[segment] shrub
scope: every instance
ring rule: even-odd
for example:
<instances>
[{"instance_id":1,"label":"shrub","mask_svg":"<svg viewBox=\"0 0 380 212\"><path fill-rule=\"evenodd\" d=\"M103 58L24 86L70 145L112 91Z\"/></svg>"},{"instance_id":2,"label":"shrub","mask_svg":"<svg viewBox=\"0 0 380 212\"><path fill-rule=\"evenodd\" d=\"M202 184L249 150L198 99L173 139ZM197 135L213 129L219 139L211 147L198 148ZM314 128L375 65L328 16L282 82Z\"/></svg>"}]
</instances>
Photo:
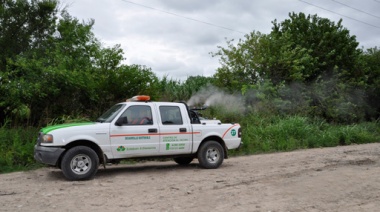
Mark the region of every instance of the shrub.
<instances>
[{"instance_id":1,"label":"shrub","mask_svg":"<svg viewBox=\"0 0 380 212\"><path fill-rule=\"evenodd\" d=\"M263 116L259 114L250 114L241 120L241 123L243 135L242 139L244 143L242 149L237 152L235 150L234 154L243 155L256 153L282 151L289 151L299 149L322 147L331 147L340 145L344 145L368 143L380 141L379 123L375 122L349 125L336 125L328 123L320 119L315 119L299 116Z\"/></svg>"},{"instance_id":2,"label":"shrub","mask_svg":"<svg viewBox=\"0 0 380 212\"><path fill-rule=\"evenodd\" d=\"M38 130L37 128L13 128L9 129L4 126L0 128L0 173L28 169L38 166L33 156L34 146L36 142Z\"/></svg>"}]
</instances>

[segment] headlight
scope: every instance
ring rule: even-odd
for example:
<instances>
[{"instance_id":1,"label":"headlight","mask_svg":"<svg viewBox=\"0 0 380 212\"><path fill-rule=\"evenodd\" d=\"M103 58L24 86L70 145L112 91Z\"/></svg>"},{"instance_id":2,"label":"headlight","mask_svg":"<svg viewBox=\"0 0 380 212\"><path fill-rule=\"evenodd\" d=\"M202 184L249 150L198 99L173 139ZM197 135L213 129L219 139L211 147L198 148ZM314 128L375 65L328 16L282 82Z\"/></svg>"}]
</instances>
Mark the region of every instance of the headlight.
<instances>
[{"instance_id":1,"label":"headlight","mask_svg":"<svg viewBox=\"0 0 380 212\"><path fill-rule=\"evenodd\" d=\"M49 134L45 134L47 135L43 135L42 143L53 143L53 135Z\"/></svg>"}]
</instances>

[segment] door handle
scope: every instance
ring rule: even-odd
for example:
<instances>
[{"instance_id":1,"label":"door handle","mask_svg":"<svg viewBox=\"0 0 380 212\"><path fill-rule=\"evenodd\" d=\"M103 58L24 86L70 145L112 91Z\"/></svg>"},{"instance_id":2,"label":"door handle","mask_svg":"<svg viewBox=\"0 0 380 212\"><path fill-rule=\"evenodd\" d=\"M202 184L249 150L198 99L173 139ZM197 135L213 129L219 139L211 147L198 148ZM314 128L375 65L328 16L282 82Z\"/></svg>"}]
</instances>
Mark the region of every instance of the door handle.
<instances>
[{"instance_id":1,"label":"door handle","mask_svg":"<svg viewBox=\"0 0 380 212\"><path fill-rule=\"evenodd\" d=\"M187 132L187 129L185 128L180 128L179 131L182 132Z\"/></svg>"},{"instance_id":2,"label":"door handle","mask_svg":"<svg viewBox=\"0 0 380 212\"><path fill-rule=\"evenodd\" d=\"M156 128L152 128L147 130L149 131L147 132L152 133L157 133L157 129Z\"/></svg>"}]
</instances>

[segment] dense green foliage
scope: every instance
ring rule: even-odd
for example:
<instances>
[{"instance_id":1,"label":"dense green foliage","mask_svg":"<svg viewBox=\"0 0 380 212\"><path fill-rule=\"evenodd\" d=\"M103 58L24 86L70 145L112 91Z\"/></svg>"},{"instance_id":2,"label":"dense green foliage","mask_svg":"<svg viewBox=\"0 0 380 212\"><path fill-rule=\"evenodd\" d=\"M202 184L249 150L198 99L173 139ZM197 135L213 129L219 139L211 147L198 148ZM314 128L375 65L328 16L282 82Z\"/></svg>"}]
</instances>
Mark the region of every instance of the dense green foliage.
<instances>
[{"instance_id":1,"label":"dense green foliage","mask_svg":"<svg viewBox=\"0 0 380 212\"><path fill-rule=\"evenodd\" d=\"M9 129L4 126L0 128L0 173L18 170L23 170L33 168L40 166L35 161L33 157L33 152L38 133L38 129L30 127L26 128L13 128Z\"/></svg>"},{"instance_id":2,"label":"dense green foliage","mask_svg":"<svg viewBox=\"0 0 380 212\"><path fill-rule=\"evenodd\" d=\"M273 22L272 32L267 35L257 32L253 32L247 35L235 45L233 41L227 42L227 47L220 47L218 52L214 53L214 56L220 56L221 66L215 75L215 80L217 85L226 87L230 90L241 89L243 93L262 93L254 99L285 106L276 112L296 114L300 112L307 116L323 118L330 122L351 123L375 120L379 118L380 112L380 107L378 87L379 73L379 54L376 48L363 51L357 48L359 45L354 36L349 35L349 31L342 26L342 20L336 24L327 19L316 16L307 16L303 13L297 14L291 13L290 18L280 23Z\"/></svg>"},{"instance_id":3,"label":"dense green foliage","mask_svg":"<svg viewBox=\"0 0 380 212\"><path fill-rule=\"evenodd\" d=\"M289 13L289 18L279 23L273 21L272 33L266 34L253 31L237 42L227 40L227 47L222 47L212 56L219 57L221 65L213 77L192 76L183 81L171 79L167 75L160 80L151 69L142 65L123 65L124 53L120 46L104 47L91 31L96 21L81 21L72 16L65 10L59 10L57 0L1 0L0 9L0 172L35 166L33 155L33 148L39 127L49 124L78 120L93 120L113 104L138 94L150 95L153 100L172 101L189 101L194 106L210 105L204 116L217 118L225 122L239 122L243 129L244 148L233 153L238 155L272 151L287 151L302 148L323 147L380 141L380 50L376 47L366 50L358 48L359 44L340 21L335 23L315 15Z\"/></svg>"},{"instance_id":4,"label":"dense green foliage","mask_svg":"<svg viewBox=\"0 0 380 212\"><path fill-rule=\"evenodd\" d=\"M360 144L380 141L380 122L363 123L348 125L342 125L330 124L323 120L313 119L301 116L270 116L254 114L250 114L239 120L243 130L243 135L242 139L244 143L241 149L229 152L232 155L247 155L257 153L284 151L289 151L299 149L326 147L331 147L341 145ZM41 166L36 163L33 157L33 149L37 136L38 128L10 128L2 127L0 130L0 173L18 170L23 170ZM223 120L229 118L228 114L213 111L213 115Z\"/></svg>"},{"instance_id":5,"label":"dense green foliage","mask_svg":"<svg viewBox=\"0 0 380 212\"><path fill-rule=\"evenodd\" d=\"M57 17L57 2L49 0L37 1L19 1L5 0L1 7L1 35L0 44L6 51L2 51L0 69L0 122L4 123L5 119L13 126L45 125L53 118L64 116L85 116L91 118L96 117L111 105L128 97L141 93L148 94L154 97L158 96L158 78L150 69L140 65L122 65L123 53L119 45L112 47L103 47L91 31L95 21L82 22L72 17L64 10L60 12L61 18ZM15 21L20 21L24 27L16 27ZM9 45L16 41L17 45ZM29 17L23 17L24 13Z\"/></svg>"},{"instance_id":6,"label":"dense green foliage","mask_svg":"<svg viewBox=\"0 0 380 212\"><path fill-rule=\"evenodd\" d=\"M198 76L192 76L188 77L186 81L182 82L177 80L169 79L166 75L159 83L160 90L160 94L161 94L159 99L163 101L186 101L190 99L192 95L196 93L201 90L204 86L212 85L214 80L210 77Z\"/></svg>"},{"instance_id":7,"label":"dense green foliage","mask_svg":"<svg viewBox=\"0 0 380 212\"><path fill-rule=\"evenodd\" d=\"M347 125L333 125L321 120L298 116L287 116L283 117L279 116L273 116L269 117L250 115L249 118L242 120L243 132L243 140L245 144L241 150L236 154L251 154L261 152L290 151L292 150L301 149L321 147L331 147L341 145L360 144L380 141L380 124L376 122Z\"/></svg>"}]
</instances>

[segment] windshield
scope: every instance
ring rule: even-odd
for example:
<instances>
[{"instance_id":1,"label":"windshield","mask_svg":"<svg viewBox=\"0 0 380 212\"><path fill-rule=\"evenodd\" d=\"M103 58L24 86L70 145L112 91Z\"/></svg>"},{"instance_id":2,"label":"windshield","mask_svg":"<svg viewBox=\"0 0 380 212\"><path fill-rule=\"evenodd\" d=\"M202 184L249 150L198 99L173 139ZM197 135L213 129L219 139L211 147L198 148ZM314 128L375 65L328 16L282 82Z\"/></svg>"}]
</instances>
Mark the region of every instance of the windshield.
<instances>
[{"instance_id":1,"label":"windshield","mask_svg":"<svg viewBox=\"0 0 380 212\"><path fill-rule=\"evenodd\" d=\"M100 123L106 122L108 123L112 121L122 108L124 108L125 105L123 104L117 104L112 107L106 112L97 119L96 122L102 122Z\"/></svg>"}]
</instances>

